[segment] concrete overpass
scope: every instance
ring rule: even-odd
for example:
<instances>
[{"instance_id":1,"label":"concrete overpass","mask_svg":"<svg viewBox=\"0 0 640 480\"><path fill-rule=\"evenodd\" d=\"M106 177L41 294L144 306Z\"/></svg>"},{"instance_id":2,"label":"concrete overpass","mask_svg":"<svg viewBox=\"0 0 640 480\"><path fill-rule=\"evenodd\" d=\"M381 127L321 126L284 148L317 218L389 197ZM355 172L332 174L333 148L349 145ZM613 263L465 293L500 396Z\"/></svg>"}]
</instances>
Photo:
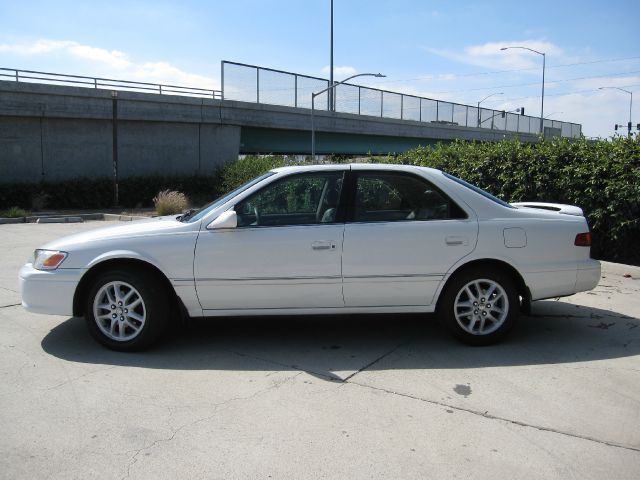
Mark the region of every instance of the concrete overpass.
<instances>
[{"instance_id":1,"label":"concrete overpass","mask_svg":"<svg viewBox=\"0 0 640 480\"><path fill-rule=\"evenodd\" d=\"M108 90L34 83L0 81L0 169L2 182L54 180L88 176L112 176L115 152L120 177L139 175L200 174L212 173L216 167L237 158L238 154L269 153L310 154L310 110L306 108L271 105L260 103L171 95ZM536 142L536 135L462 126L435 122L423 122L326 111L316 111L316 153L359 154L379 154L398 153L414 147L457 138L494 141L517 135L524 142Z\"/></svg>"}]
</instances>

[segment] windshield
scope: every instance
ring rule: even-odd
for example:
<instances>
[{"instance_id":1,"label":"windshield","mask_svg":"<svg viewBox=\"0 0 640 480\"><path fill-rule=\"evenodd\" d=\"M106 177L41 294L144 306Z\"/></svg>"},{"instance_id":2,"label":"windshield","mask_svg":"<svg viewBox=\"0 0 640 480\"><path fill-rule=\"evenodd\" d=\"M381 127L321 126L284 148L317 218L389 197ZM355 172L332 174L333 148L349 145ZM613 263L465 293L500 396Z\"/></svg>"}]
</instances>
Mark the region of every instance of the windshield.
<instances>
[{"instance_id":1,"label":"windshield","mask_svg":"<svg viewBox=\"0 0 640 480\"><path fill-rule=\"evenodd\" d=\"M191 223L199 220L211 211L223 204L233 197L248 189L254 185L275 174L272 172L268 172L256 178L255 178L232 191L208 204L195 212L184 220L186 222Z\"/></svg>"},{"instance_id":2,"label":"windshield","mask_svg":"<svg viewBox=\"0 0 640 480\"><path fill-rule=\"evenodd\" d=\"M483 190L465 181L447 173L443 172L446 177L454 181L459 184L464 186L470 189L488 199L505 207L512 208L516 208L506 202Z\"/></svg>"}]
</instances>

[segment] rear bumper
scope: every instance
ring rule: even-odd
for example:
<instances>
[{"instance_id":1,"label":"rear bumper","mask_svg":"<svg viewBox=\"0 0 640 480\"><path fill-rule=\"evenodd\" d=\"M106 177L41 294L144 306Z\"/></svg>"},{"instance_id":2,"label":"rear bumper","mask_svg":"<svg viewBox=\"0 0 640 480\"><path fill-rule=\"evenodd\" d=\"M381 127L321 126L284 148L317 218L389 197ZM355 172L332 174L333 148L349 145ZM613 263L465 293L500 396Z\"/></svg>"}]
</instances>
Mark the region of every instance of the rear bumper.
<instances>
[{"instance_id":1,"label":"rear bumper","mask_svg":"<svg viewBox=\"0 0 640 480\"><path fill-rule=\"evenodd\" d=\"M22 300L22 305L26 310L35 313L71 316L73 312L73 299L76 288L84 272L82 269L60 269L49 271L43 271L33 268L32 263L26 263L19 272L20 288Z\"/></svg>"},{"instance_id":2,"label":"rear bumper","mask_svg":"<svg viewBox=\"0 0 640 480\"><path fill-rule=\"evenodd\" d=\"M590 259L578 264L576 279L575 292L589 291L596 287L601 277L601 265L599 261Z\"/></svg>"}]
</instances>

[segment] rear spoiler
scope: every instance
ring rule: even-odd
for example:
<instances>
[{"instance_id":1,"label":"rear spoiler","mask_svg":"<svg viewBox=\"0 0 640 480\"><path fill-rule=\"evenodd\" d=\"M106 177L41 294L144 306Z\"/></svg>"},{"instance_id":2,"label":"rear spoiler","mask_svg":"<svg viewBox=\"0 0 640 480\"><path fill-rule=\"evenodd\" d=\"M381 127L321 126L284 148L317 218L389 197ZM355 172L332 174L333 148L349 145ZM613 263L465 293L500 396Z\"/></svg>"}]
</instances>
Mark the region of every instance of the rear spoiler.
<instances>
[{"instance_id":1,"label":"rear spoiler","mask_svg":"<svg viewBox=\"0 0 640 480\"><path fill-rule=\"evenodd\" d=\"M518 202L510 204L517 207L533 208L545 210L549 211L553 211L558 213L576 216L584 216L583 210L579 207L571 205L553 203L537 202Z\"/></svg>"}]
</instances>

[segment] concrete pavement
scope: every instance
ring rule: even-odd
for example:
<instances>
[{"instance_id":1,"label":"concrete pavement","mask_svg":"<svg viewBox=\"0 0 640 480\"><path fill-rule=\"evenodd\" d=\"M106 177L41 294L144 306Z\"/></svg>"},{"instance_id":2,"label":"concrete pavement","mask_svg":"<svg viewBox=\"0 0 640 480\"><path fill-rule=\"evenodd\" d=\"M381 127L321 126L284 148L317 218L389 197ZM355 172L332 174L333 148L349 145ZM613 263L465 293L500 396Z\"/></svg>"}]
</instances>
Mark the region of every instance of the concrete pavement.
<instances>
[{"instance_id":1,"label":"concrete pavement","mask_svg":"<svg viewBox=\"0 0 640 480\"><path fill-rule=\"evenodd\" d=\"M407 315L198 320L159 347L141 354L120 354L103 349L89 337L82 319L28 314L19 305L16 272L35 247L57 236L103 225L91 222L82 224L36 225L7 225L0 227L3 248L0 260L0 478L292 478L525 478L636 479L640 472L640 268L606 264L597 290L554 301L535 302L531 316L523 317L510 337L500 345L474 349L455 342L430 317Z\"/></svg>"}]
</instances>

